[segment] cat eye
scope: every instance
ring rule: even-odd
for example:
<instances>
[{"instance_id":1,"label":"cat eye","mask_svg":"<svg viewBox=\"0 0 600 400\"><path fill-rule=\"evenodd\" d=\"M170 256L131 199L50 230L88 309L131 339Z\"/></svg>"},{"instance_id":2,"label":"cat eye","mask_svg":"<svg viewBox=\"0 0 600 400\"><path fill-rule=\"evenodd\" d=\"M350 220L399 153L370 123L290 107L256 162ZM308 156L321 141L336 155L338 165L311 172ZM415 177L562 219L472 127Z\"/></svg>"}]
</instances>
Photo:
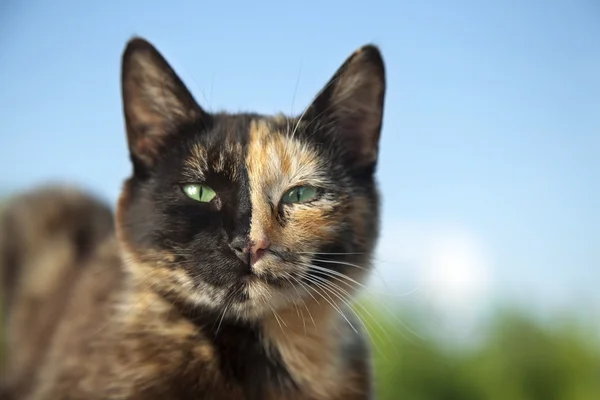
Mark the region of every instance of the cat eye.
<instances>
[{"instance_id":1,"label":"cat eye","mask_svg":"<svg viewBox=\"0 0 600 400\"><path fill-rule=\"evenodd\" d=\"M309 186L299 186L291 189L282 197L281 201L288 204L295 203L300 203L307 202L314 199L317 194L317 189L313 187Z\"/></svg>"},{"instance_id":2,"label":"cat eye","mask_svg":"<svg viewBox=\"0 0 600 400\"><path fill-rule=\"evenodd\" d=\"M186 184L188 185L183 185L182 189L187 196L192 199L200 202L207 203L211 201L216 195L215 191L206 185L200 184Z\"/></svg>"}]
</instances>

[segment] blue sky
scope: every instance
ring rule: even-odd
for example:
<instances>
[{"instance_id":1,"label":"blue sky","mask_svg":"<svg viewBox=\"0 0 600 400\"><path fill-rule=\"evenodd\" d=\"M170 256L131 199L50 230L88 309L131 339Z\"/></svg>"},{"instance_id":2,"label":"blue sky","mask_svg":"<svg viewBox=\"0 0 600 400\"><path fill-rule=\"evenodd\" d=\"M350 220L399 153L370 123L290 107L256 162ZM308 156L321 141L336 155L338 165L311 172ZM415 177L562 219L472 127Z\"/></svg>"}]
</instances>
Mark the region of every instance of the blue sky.
<instances>
[{"instance_id":1,"label":"blue sky","mask_svg":"<svg viewBox=\"0 0 600 400\"><path fill-rule=\"evenodd\" d=\"M380 274L402 290L418 285L421 291L412 298L441 296L438 303L466 292L461 304L516 300L541 308L571 302L600 305L600 111L600 5L596 0L468 1L328 1L295 3L275 2L130 1L126 2L37 1L21 2L7 0L0 7L0 189L10 192L51 180L76 182L113 202L129 169L121 110L119 82L120 55L127 39L137 33L153 42L177 70L201 104L207 109L300 112L348 55L361 45L371 41L380 46L387 64L388 84L379 176L384 202ZM439 276L459 277L461 273L471 282L442 288ZM450 250L444 262L432 260L431 251L446 248L464 248L458 256Z\"/></svg>"}]
</instances>

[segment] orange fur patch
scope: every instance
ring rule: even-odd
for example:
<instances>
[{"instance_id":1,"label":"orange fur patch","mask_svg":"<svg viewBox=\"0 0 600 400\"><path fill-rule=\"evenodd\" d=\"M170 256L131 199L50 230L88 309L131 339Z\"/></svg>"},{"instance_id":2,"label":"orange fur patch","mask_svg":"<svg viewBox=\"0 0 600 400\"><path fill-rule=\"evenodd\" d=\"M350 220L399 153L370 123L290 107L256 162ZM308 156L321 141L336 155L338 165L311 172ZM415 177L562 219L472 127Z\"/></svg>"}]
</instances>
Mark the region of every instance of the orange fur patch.
<instances>
[{"instance_id":1,"label":"orange fur patch","mask_svg":"<svg viewBox=\"0 0 600 400\"><path fill-rule=\"evenodd\" d=\"M282 228L277 221L271 205L276 207L287 190L300 185L322 186L327 184L327 177L320 162L320 157L311 147L278 131L272 131L265 121L252 121L246 162L248 170L252 208L252 220L249 239L254 240L267 236L274 245L306 251L318 240L319 242L329 237L338 222L326 217L332 206L326 203L311 207L300 204L292 206L286 226Z\"/></svg>"}]
</instances>

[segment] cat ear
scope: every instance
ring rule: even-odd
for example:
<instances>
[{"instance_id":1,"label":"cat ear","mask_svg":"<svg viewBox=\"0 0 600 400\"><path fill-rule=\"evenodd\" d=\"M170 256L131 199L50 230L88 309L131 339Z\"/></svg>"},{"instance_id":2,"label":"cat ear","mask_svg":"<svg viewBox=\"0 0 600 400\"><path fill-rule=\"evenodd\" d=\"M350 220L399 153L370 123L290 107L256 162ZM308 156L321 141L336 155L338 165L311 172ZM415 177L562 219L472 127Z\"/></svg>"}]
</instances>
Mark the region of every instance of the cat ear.
<instances>
[{"instance_id":1,"label":"cat ear","mask_svg":"<svg viewBox=\"0 0 600 400\"><path fill-rule=\"evenodd\" d=\"M318 130L320 135L326 135L328 140L336 146L340 145L354 166L361 167L375 166L377 159L380 133L382 124L385 90L385 71L383 59L379 50L373 45L367 45L358 49L347 59L317 96L307 111L303 119L315 124L313 129Z\"/></svg>"},{"instance_id":2,"label":"cat ear","mask_svg":"<svg viewBox=\"0 0 600 400\"><path fill-rule=\"evenodd\" d=\"M135 166L151 167L168 137L175 134L180 127L184 125L201 123L206 116L184 84L171 67L152 44L141 38L133 38L128 42L122 57L122 96L128 141L131 156Z\"/></svg>"}]
</instances>

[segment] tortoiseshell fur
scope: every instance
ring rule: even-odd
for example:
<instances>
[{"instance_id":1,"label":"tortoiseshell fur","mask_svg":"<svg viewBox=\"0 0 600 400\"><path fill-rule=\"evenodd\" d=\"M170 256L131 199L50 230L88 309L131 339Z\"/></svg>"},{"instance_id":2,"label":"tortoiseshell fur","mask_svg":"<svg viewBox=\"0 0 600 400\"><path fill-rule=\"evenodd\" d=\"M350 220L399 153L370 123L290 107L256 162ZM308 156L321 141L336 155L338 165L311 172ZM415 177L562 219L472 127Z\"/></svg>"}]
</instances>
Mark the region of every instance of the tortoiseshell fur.
<instances>
[{"instance_id":1,"label":"tortoiseshell fur","mask_svg":"<svg viewBox=\"0 0 600 400\"><path fill-rule=\"evenodd\" d=\"M208 113L199 106L166 61L150 43L136 37L129 42L123 56L123 105L133 172L124 184L114 219L109 209L87 194L65 187L42 188L18 197L4 209L0 233L0 264L2 268L7 350L2 385L3 395L11 399L232 399L369 399L373 396L369 350L361 326L348 308L357 287L367 276L379 229L379 197L374 179L385 91L384 63L377 48L370 45L360 48L346 61L303 114L294 117L251 114ZM283 204L280 197L298 184L317 187L317 196L307 203ZM188 199L180 187L188 183L208 184L218 195L207 204ZM260 240L269 245L257 263L244 262L235 249L247 249Z\"/></svg>"}]
</instances>

